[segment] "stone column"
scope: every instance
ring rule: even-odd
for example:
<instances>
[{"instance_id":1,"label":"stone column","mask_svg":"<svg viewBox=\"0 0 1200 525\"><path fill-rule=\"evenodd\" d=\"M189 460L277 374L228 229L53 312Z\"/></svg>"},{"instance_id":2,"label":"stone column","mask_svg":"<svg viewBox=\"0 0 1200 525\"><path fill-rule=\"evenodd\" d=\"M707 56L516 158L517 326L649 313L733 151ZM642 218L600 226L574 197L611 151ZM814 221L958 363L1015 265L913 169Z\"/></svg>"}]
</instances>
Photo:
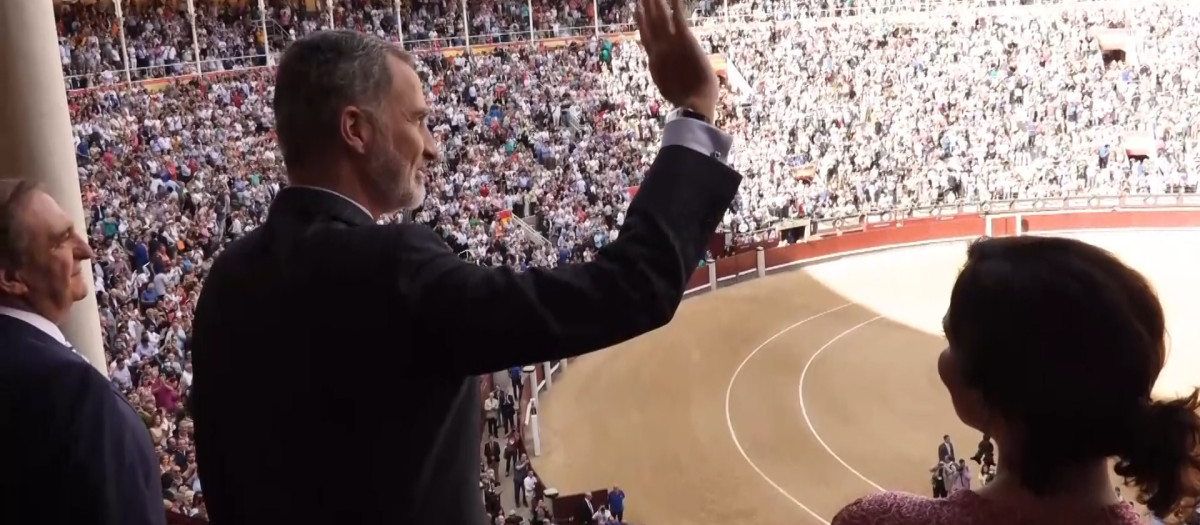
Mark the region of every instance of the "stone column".
<instances>
[{"instance_id":1,"label":"stone column","mask_svg":"<svg viewBox=\"0 0 1200 525\"><path fill-rule=\"evenodd\" d=\"M53 6L51 1L0 0L0 177L16 177L39 181L74 220L79 234L87 236L64 82L58 48ZM77 303L61 327L69 341L103 374L108 375L95 295L89 295L85 300ZM89 264L84 267L84 277L89 283L94 281Z\"/></svg>"}]
</instances>

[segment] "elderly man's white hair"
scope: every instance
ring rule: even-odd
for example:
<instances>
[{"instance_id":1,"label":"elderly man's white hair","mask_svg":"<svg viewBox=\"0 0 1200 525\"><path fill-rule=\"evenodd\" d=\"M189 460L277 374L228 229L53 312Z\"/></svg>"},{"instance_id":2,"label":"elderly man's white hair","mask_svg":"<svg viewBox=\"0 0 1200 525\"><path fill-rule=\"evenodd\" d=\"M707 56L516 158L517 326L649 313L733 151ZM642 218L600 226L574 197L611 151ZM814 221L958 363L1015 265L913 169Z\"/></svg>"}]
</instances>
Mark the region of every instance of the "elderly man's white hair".
<instances>
[{"instance_id":1,"label":"elderly man's white hair","mask_svg":"<svg viewBox=\"0 0 1200 525\"><path fill-rule=\"evenodd\" d=\"M0 183L0 271L18 269L24 262L23 250L26 243L24 231L19 222L20 211L34 192L40 189L40 184L28 180L9 178L1 178Z\"/></svg>"}]
</instances>

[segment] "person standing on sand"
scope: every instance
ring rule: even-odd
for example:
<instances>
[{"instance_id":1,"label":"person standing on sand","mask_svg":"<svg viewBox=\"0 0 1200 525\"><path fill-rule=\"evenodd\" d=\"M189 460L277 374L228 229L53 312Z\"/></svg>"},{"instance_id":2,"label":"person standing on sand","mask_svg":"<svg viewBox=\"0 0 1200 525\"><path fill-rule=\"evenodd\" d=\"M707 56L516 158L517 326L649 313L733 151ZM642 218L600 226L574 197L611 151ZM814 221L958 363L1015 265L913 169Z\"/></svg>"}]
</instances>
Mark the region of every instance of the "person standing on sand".
<instances>
[{"instance_id":1,"label":"person standing on sand","mask_svg":"<svg viewBox=\"0 0 1200 525\"><path fill-rule=\"evenodd\" d=\"M962 490L970 490L971 486L971 472L965 460L966 459L959 459L957 464L953 471L952 479L950 483L949 492L952 493Z\"/></svg>"},{"instance_id":2,"label":"person standing on sand","mask_svg":"<svg viewBox=\"0 0 1200 525\"><path fill-rule=\"evenodd\" d=\"M948 496L946 470L946 463L940 462L931 469L932 497L936 499L944 498Z\"/></svg>"},{"instance_id":3,"label":"person standing on sand","mask_svg":"<svg viewBox=\"0 0 1200 525\"><path fill-rule=\"evenodd\" d=\"M500 414L505 434L509 434L517 428L515 421L516 403L513 396L506 392L501 392L499 405L500 409Z\"/></svg>"},{"instance_id":4,"label":"person standing on sand","mask_svg":"<svg viewBox=\"0 0 1200 525\"><path fill-rule=\"evenodd\" d=\"M500 402L497 398L497 392L493 391L483 403L483 409L485 414L487 429L489 436L497 439L499 431Z\"/></svg>"},{"instance_id":5,"label":"person standing on sand","mask_svg":"<svg viewBox=\"0 0 1200 525\"><path fill-rule=\"evenodd\" d=\"M940 462L954 461L955 457L955 451L949 435L943 435L943 441L939 445L937 450L938 460Z\"/></svg>"},{"instance_id":6,"label":"person standing on sand","mask_svg":"<svg viewBox=\"0 0 1200 525\"><path fill-rule=\"evenodd\" d=\"M617 521L619 523L623 523L624 519L625 501L625 493L617 486L613 486L609 493L609 505L613 516Z\"/></svg>"}]
</instances>

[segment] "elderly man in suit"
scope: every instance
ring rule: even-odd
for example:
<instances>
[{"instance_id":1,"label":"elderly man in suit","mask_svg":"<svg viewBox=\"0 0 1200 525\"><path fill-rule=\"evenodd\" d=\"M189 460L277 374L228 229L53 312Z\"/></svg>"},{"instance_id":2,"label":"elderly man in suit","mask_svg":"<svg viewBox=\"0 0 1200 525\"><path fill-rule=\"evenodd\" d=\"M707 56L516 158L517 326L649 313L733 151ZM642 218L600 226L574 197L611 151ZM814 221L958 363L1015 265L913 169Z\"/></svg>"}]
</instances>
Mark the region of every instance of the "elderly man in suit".
<instances>
[{"instance_id":1,"label":"elderly man in suit","mask_svg":"<svg viewBox=\"0 0 1200 525\"><path fill-rule=\"evenodd\" d=\"M265 223L228 247L214 263L197 305L192 343L197 458L210 516L215 525L271 523L402 524L449 523L471 525L486 523L477 488L481 402L476 375L515 366L565 358L605 348L665 325L675 313L687 282L741 181L725 161L733 139L712 125L719 85L707 57L688 29L682 1L641 0L639 25L652 76L662 95L680 108L665 125L662 147L628 209L618 240L601 249L593 262L522 272L476 266L459 259L433 230L416 223L377 225L377 218L422 204L429 165L439 158L428 120L431 112L411 55L373 36L349 31L319 32L292 43L279 61L274 103L277 132L291 186L278 193ZM272 406L271 418L246 408L246 391L277 391L289 401ZM293 486L278 480L302 480L310 497L296 506ZM290 436L263 447L263 440L282 434Z\"/></svg>"},{"instance_id":2,"label":"elderly man in suit","mask_svg":"<svg viewBox=\"0 0 1200 525\"><path fill-rule=\"evenodd\" d=\"M0 179L0 523L150 525L166 523L159 470L147 428L113 384L77 353L58 328L74 303L86 297L89 285L81 275L81 265L93 256L89 247L73 226L73 221L46 192L33 182Z\"/></svg>"}]
</instances>

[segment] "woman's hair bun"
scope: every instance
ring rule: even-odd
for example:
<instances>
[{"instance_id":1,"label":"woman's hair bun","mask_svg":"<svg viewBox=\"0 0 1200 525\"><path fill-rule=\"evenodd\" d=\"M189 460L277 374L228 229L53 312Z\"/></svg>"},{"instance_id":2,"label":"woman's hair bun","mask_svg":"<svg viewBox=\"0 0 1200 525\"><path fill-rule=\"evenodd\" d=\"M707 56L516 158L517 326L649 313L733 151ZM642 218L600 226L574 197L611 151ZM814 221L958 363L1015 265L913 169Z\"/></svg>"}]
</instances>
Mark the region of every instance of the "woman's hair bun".
<instances>
[{"instance_id":1,"label":"woman's hair bun","mask_svg":"<svg viewBox=\"0 0 1200 525\"><path fill-rule=\"evenodd\" d=\"M1137 488L1139 492L1138 501L1161 519L1171 518L1179 511L1191 512L1195 507L1200 488L1200 414L1196 413L1200 405L1200 389L1196 389L1189 396L1168 401L1148 401L1140 404L1130 421L1130 428L1125 429L1128 437L1115 467L1115 472L1126 479L1126 484Z\"/></svg>"}]
</instances>

